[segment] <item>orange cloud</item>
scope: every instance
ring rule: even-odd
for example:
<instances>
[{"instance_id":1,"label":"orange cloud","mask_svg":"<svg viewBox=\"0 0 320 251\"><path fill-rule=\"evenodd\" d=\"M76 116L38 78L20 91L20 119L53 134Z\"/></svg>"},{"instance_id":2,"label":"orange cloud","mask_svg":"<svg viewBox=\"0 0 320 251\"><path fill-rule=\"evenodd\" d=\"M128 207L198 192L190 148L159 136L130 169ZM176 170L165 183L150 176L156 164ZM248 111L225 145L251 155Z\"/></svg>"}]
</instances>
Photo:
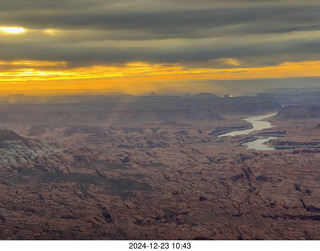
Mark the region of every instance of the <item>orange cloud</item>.
<instances>
[{"instance_id":1,"label":"orange cloud","mask_svg":"<svg viewBox=\"0 0 320 251\"><path fill-rule=\"evenodd\" d=\"M201 68L188 68L180 64L154 64L143 62L133 62L122 65L105 65L85 67L68 68L66 62L36 61L0 61L0 87L3 93L23 92L30 94L37 94L41 93L45 94L61 92L62 93L79 93L87 91L106 92L113 92L138 93L164 87L174 89L180 87L176 83L181 81L224 80L263 79L281 78L302 77L313 77L320 76L320 61L285 62L279 65L262 67L221 69Z\"/></svg>"}]
</instances>

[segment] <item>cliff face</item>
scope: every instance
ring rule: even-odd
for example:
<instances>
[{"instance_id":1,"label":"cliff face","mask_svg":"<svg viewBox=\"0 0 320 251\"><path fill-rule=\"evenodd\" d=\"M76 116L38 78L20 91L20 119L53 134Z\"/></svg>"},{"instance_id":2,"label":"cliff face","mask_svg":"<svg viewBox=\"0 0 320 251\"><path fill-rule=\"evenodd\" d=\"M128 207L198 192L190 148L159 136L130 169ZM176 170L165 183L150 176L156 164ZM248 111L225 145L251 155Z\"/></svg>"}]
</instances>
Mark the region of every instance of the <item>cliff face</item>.
<instances>
[{"instance_id":1,"label":"cliff face","mask_svg":"<svg viewBox=\"0 0 320 251\"><path fill-rule=\"evenodd\" d=\"M25 163L29 161L38 156L46 155L54 152L58 152L60 150L54 148L39 141L40 140L26 138L19 135L13 131L8 130L0 129L0 160L1 166L7 164L12 164L12 165L16 164Z\"/></svg>"}]
</instances>

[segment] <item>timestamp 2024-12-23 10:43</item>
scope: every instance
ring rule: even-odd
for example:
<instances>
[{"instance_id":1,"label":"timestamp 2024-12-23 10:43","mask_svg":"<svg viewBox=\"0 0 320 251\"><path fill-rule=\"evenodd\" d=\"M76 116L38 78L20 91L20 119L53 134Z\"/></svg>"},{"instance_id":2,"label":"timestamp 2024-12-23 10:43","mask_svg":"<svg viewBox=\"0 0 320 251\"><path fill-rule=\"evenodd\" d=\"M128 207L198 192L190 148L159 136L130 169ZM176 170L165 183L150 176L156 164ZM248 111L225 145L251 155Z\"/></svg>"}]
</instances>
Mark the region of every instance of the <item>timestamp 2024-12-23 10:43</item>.
<instances>
[{"instance_id":1,"label":"timestamp 2024-12-23 10:43","mask_svg":"<svg viewBox=\"0 0 320 251\"><path fill-rule=\"evenodd\" d=\"M136 250L181 250L191 250L192 247L191 242L129 242L129 249Z\"/></svg>"}]
</instances>

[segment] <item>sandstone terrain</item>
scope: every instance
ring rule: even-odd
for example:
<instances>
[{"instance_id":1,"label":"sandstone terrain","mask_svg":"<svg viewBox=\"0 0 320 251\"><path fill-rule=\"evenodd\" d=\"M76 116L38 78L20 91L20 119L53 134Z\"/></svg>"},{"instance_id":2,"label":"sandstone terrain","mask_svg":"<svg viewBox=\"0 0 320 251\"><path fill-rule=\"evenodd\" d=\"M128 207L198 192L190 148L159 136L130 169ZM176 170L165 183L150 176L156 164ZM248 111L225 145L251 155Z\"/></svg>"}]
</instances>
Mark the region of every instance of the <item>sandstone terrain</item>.
<instances>
[{"instance_id":1,"label":"sandstone terrain","mask_svg":"<svg viewBox=\"0 0 320 251\"><path fill-rule=\"evenodd\" d=\"M42 239L87 239L120 240L124 239L159 240L199 239L222 240L255 239L320 239L320 102L316 99L312 104L296 103L282 107L279 98L221 98L204 94L193 98L153 97L142 97L102 98L71 103L33 104L0 104L0 239ZM282 136L267 143L282 149L262 151L247 148L240 143L250 139L251 135L220 137L220 132L250 128L251 124L242 119L251 115L263 114L269 112L278 112L269 120L274 127L262 131L266 134L276 134Z\"/></svg>"}]
</instances>

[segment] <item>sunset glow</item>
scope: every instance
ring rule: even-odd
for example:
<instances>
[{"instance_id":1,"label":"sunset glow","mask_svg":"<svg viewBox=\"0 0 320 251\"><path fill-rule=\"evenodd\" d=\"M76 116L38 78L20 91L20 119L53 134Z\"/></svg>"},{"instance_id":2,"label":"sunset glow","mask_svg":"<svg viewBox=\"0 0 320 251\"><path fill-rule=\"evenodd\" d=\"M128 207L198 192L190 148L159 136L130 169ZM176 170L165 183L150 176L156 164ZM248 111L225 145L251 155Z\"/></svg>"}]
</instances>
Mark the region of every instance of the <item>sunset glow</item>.
<instances>
[{"instance_id":1,"label":"sunset glow","mask_svg":"<svg viewBox=\"0 0 320 251\"><path fill-rule=\"evenodd\" d=\"M0 83L3 90L18 90L20 85L21 90L27 90L30 94L35 87L45 90L69 90L109 90L110 92L121 90L127 93L134 94L143 90L150 91L155 88L154 84L160 83L162 84L173 82L215 80L241 80L264 79L282 78L299 77L316 77L320 76L320 61L286 62L278 65L272 66L244 68L227 68L223 69L203 68L189 68L185 66L177 64L154 64L143 62L133 62L120 65L106 65L69 68L66 62L34 61L0 61L0 68L4 68L7 70L0 72ZM177 91L183 91L184 86L180 87L174 86Z\"/></svg>"},{"instance_id":2,"label":"sunset glow","mask_svg":"<svg viewBox=\"0 0 320 251\"><path fill-rule=\"evenodd\" d=\"M0 82L4 83L15 82L24 82L41 81L71 80L84 79L103 79L107 80L116 79L141 78L148 78L151 80L168 80L172 79L179 80L184 80L187 78L197 80L205 80L209 79L216 80L247 79L274 78L303 77L311 77L320 76L320 61L286 62L278 65L261 67L221 69L205 68L189 68L185 66L176 64L155 64L140 62L134 62L116 66L109 65L71 68L68 68L66 62L34 61L16 61L10 62L0 61L0 68L6 68L7 70L0 73Z\"/></svg>"}]
</instances>

